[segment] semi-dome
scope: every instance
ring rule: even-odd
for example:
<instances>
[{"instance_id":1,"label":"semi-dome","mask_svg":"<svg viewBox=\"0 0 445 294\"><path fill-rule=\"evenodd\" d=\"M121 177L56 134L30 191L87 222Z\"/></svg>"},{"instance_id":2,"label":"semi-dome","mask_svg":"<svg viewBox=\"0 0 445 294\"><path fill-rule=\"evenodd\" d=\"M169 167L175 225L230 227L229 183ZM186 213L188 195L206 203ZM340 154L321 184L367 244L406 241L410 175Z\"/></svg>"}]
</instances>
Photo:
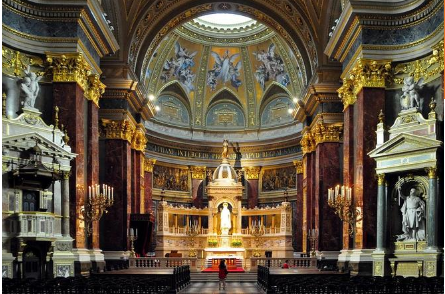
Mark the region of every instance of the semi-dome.
<instances>
[{"instance_id":1,"label":"semi-dome","mask_svg":"<svg viewBox=\"0 0 445 294\"><path fill-rule=\"evenodd\" d=\"M232 166L228 163L221 163L215 170L213 174L213 181L214 183L223 184L236 184L237 182L237 177L236 172Z\"/></svg>"}]
</instances>

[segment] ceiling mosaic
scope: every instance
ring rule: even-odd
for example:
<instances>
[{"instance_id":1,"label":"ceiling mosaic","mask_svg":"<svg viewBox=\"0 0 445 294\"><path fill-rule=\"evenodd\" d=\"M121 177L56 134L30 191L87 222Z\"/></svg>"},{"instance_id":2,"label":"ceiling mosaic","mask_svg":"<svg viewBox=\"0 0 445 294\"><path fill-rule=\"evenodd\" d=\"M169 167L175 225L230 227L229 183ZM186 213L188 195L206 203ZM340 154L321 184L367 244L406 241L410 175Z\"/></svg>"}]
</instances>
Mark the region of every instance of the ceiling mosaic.
<instances>
[{"instance_id":1,"label":"ceiling mosaic","mask_svg":"<svg viewBox=\"0 0 445 294\"><path fill-rule=\"evenodd\" d=\"M151 57L142 81L146 88L157 97L163 97L155 102L161 109L153 120L166 124L201 129L219 130L223 128L237 130L276 127L293 123L287 108L293 108L293 98L299 97L304 85L301 68L304 68L284 41L268 27L258 22L246 22L243 26L210 24L198 19L180 26L164 38ZM275 97L276 101L271 100L271 88L279 88L280 97ZM180 85L172 91L171 84ZM214 30L222 30L223 34L216 34ZM243 38L246 42L238 43Z\"/></svg>"}]
</instances>

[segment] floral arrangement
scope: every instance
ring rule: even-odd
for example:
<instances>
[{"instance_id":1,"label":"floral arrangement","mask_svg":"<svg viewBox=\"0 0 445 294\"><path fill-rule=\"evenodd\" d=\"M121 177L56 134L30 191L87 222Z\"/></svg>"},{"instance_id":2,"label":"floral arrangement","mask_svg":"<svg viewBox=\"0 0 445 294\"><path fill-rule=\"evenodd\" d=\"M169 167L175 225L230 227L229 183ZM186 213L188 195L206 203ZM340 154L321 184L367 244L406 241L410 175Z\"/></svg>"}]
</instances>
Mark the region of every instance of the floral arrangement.
<instances>
[{"instance_id":1,"label":"floral arrangement","mask_svg":"<svg viewBox=\"0 0 445 294\"><path fill-rule=\"evenodd\" d=\"M232 246L235 247L240 247L242 244L241 240L233 240L231 243Z\"/></svg>"},{"instance_id":2,"label":"floral arrangement","mask_svg":"<svg viewBox=\"0 0 445 294\"><path fill-rule=\"evenodd\" d=\"M208 240L208 246L213 247L217 246L218 243L217 240Z\"/></svg>"}]
</instances>

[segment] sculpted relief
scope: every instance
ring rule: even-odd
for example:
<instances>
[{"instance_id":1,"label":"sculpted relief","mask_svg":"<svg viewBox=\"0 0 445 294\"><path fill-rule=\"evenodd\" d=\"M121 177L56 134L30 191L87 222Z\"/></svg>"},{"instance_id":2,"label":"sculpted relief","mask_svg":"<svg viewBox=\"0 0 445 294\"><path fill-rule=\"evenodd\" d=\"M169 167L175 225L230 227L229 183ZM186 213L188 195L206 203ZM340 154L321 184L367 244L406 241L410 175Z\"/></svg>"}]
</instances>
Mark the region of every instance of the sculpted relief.
<instances>
[{"instance_id":1,"label":"sculpted relief","mask_svg":"<svg viewBox=\"0 0 445 294\"><path fill-rule=\"evenodd\" d=\"M188 170L157 165L155 165L153 171L153 187L155 188L169 190L182 191L189 192Z\"/></svg>"},{"instance_id":2,"label":"sculpted relief","mask_svg":"<svg viewBox=\"0 0 445 294\"><path fill-rule=\"evenodd\" d=\"M296 184L296 172L295 167L288 167L284 168L265 170L262 176L262 191L266 191L283 190L287 188L295 188Z\"/></svg>"}]
</instances>

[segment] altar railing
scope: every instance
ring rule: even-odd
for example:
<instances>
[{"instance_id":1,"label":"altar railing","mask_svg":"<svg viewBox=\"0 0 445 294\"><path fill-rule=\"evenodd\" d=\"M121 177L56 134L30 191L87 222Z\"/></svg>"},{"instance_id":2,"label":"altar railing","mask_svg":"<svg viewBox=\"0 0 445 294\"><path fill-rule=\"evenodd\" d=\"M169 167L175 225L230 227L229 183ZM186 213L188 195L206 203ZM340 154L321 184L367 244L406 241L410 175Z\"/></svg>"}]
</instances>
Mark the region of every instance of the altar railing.
<instances>
[{"instance_id":1,"label":"altar railing","mask_svg":"<svg viewBox=\"0 0 445 294\"><path fill-rule=\"evenodd\" d=\"M287 259L289 267L296 268L307 268L307 269L311 268L315 269L317 266L317 259L314 257L289 258L288 258L250 258L251 264L251 272L256 272L259 265L271 268L281 268Z\"/></svg>"},{"instance_id":2,"label":"altar railing","mask_svg":"<svg viewBox=\"0 0 445 294\"><path fill-rule=\"evenodd\" d=\"M141 268L147 269L151 268L155 269L172 268L185 265L189 265L191 270L197 268L197 257L167 257L169 258L161 257L138 257L136 258L129 258L129 264L130 268Z\"/></svg>"},{"instance_id":3,"label":"altar railing","mask_svg":"<svg viewBox=\"0 0 445 294\"><path fill-rule=\"evenodd\" d=\"M174 234L185 235L186 233L187 227L169 227L169 232L170 234ZM208 234L208 229L202 228L201 227L199 234Z\"/></svg>"}]
</instances>

